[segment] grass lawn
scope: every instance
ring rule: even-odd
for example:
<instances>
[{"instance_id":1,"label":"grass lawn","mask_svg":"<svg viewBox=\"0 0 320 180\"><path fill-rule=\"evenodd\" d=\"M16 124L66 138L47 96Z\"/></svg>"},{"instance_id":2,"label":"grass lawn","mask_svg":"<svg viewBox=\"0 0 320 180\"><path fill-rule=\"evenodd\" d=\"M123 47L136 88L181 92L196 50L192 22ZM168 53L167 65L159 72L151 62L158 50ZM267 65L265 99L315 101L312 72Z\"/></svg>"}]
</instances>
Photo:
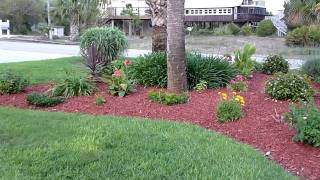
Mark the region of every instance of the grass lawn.
<instances>
[{"instance_id":1,"label":"grass lawn","mask_svg":"<svg viewBox=\"0 0 320 180\"><path fill-rule=\"evenodd\" d=\"M28 110L21 110L9 108L0 108L0 179L136 179L267 179L294 179L273 162L269 161L250 147L233 141L221 135L190 125L161 121L148 121L140 119L100 116L93 116L74 114L39 112Z\"/></svg>"},{"instance_id":2,"label":"grass lawn","mask_svg":"<svg viewBox=\"0 0 320 180\"><path fill-rule=\"evenodd\" d=\"M7 69L11 70L15 70L29 78L32 84L46 83L51 82L56 82L65 79L66 75L66 71L70 72L76 75L84 75L85 71L83 67L82 61L80 57L70 57L68 58L63 58L50 60L40 61L25 62L13 63L0 64L0 71L7 70Z\"/></svg>"}]
</instances>

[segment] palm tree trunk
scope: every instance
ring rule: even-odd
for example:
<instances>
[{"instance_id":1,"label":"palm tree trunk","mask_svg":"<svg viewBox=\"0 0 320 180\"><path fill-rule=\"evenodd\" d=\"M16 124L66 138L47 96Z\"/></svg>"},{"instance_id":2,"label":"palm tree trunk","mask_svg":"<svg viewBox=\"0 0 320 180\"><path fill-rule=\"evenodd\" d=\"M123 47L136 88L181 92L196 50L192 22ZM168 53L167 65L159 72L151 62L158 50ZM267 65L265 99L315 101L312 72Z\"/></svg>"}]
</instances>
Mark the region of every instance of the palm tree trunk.
<instances>
[{"instance_id":1,"label":"palm tree trunk","mask_svg":"<svg viewBox=\"0 0 320 180\"><path fill-rule=\"evenodd\" d=\"M183 92L187 90L187 78L186 71L185 48L185 42L184 19L184 6L185 0L168 0L167 30L168 34L167 39L167 64L168 68L167 72L168 76L168 90L172 92L179 93Z\"/></svg>"},{"instance_id":2,"label":"palm tree trunk","mask_svg":"<svg viewBox=\"0 0 320 180\"><path fill-rule=\"evenodd\" d=\"M155 52L159 52L163 51L164 52L166 51L167 43L167 33L166 28L167 30L166 24L167 24L166 20L167 16L167 0L146 0L151 12L151 17L153 29L152 34L152 51Z\"/></svg>"},{"instance_id":3,"label":"palm tree trunk","mask_svg":"<svg viewBox=\"0 0 320 180\"><path fill-rule=\"evenodd\" d=\"M71 14L70 23L70 40L72 41L76 41L78 39L79 35L79 22L78 15L74 14L72 16Z\"/></svg>"}]
</instances>

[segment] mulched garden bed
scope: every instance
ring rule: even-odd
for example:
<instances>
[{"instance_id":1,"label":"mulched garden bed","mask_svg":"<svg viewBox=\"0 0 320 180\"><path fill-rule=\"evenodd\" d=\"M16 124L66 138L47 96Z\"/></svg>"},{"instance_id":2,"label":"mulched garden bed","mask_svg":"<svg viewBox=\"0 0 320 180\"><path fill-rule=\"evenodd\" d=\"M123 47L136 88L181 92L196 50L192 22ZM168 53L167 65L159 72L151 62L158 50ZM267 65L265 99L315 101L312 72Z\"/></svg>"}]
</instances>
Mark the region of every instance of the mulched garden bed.
<instances>
[{"instance_id":1,"label":"mulched garden bed","mask_svg":"<svg viewBox=\"0 0 320 180\"><path fill-rule=\"evenodd\" d=\"M79 112L97 115L135 116L156 119L165 119L195 124L224 134L236 139L241 142L248 144L265 153L271 152L269 158L279 163L288 171L301 177L314 180L320 178L320 149L298 143L293 142L292 138L295 134L294 130L289 128L287 124L281 122L281 115L288 110L289 102L276 101L269 99L264 93L264 84L268 76L261 74L255 74L253 79L249 81L249 91L241 94L245 97L246 103L245 110L246 116L239 121L223 124L218 123L215 118L215 106L219 100L218 91L226 91L226 89L214 90L207 90L201 93L195 92L189 92L190 102L186 104L171 106L160 105L151 102L146 98L148 92L153 89L147 89L138 87L136 92L124 98L114 97L108 94L104 85L100 84L98 94L106 98L106 103L102 106L95 105L95 96L85 97L76 97L65 100L66 102L55 107L42 109L48 111ZM20 108L35 108L28 105L25 99L26 94L35 91L43 92L49 88L49 85L38 85L27 88L25 93L13 95L6 95L0 96L0 105L5 106L12 106ZM320 98L316 96L316 103L320 108ZM320 89L318 85L316 89Z\"/></svg>"}]
</instances>

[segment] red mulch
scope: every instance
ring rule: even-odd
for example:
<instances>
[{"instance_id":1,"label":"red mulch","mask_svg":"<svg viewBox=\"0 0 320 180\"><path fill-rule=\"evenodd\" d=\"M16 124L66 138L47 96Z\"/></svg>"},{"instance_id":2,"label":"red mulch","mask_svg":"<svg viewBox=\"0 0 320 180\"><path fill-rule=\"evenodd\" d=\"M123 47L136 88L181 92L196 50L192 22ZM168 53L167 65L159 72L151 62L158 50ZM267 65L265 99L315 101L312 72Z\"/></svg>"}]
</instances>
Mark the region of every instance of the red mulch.
<instances>
[{"instance_id":1,"label":"red mulch","mask_svg":"<svg viewBox=\"0 0 320 180\"><path fill-rule=\"evenodd\" d=\"M264 153L271 152L269 158L277 162L290 172L301 177L314 180L320 178L320 149L298 143L293 142L292 138L295 134L294 130L289 128L288 125L282 122L280 117L283 113L288 111L289 102L274 101L265 96L264 91L264 83L269 76L261 74L255 74L253 79L249 81L249 89L247 93L242 93L246 101L245 111L247 115L240 121L223 124L218 123L215 119L215 106L219 98L217 94L218 91L225 91L225 89L219 90L208 90L202 93L194 92L190 92L190 102L186 104L174 106L165 106L149 102L146 98L147 94L151 89L137 88L137 92L131 94L124 98L110 96L106 91L103 85L99 84L100 94L107 100L104 106L95 106L95 96L70 98L64 103L52 108L42 109L48 111L79 112L100 115L135 116L156 119L166 119L183 122L189 122L221 133L227 135L252 146ZM47 85L40 85L27 88L25 93L13 95L6 95L0 96L0 105L17 107L22 108L35 108L26 104L25 95L33 91L45 91L50 87ZM320 107L320 97L316 97L316 103ZM320 89L319 84L316 89Z\"/></svg>"}]
</instances>

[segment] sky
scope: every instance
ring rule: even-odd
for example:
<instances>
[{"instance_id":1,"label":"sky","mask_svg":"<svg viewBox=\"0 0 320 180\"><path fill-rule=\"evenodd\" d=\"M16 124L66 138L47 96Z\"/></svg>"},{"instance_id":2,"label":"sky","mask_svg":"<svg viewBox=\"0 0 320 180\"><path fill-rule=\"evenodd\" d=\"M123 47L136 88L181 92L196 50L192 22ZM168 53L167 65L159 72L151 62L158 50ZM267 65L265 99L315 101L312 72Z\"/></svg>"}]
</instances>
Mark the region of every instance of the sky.
<instances>
[{"instance_id":1,"label":"sky","mask_svg":"<svg viewBox=\"0 0 320 180\"><path fill-rule=\"evenodd\" d=\"M284 9L283 6L285 0L265 0L266 4L267 11L270 11L274 13L272 14L277 14L278 10L282 10Z\"/></svg>"}]
</instances>

